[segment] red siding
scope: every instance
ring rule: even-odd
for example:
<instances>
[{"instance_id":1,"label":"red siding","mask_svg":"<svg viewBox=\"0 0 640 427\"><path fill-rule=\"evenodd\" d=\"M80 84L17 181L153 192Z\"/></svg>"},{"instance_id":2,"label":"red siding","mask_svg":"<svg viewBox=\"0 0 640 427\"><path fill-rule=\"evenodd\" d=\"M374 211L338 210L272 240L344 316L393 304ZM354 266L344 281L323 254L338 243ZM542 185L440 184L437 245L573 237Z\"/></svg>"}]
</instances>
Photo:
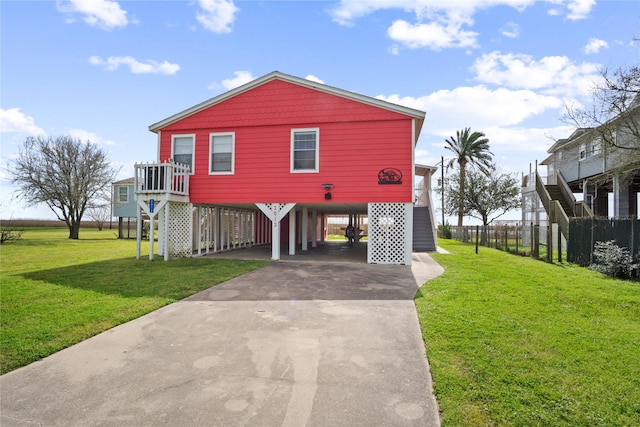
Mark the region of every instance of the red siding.
<instances>
[{"instance_id":1,"label":"red siding","mask_svg":"<svg viewBox=\"0 0 640 427\"><path fill-rule=\"evenodd\" d=\"M176 134L196 133L195 172L190 181L191 203L325 202L322 183L334 183L332 202L412 202L412 119L408 116L286 82L275 80L224 101L162 128L160 160L167 160L170 156L171 135ZM290 141L292 128L319 128L319 144L320 156L318 173L290 173ZM208 175L210 132L235 132L235 175ZM401 170L404 176L402 185L378 185L377 172L389 166Z\"/></svg>"}]
</instances>

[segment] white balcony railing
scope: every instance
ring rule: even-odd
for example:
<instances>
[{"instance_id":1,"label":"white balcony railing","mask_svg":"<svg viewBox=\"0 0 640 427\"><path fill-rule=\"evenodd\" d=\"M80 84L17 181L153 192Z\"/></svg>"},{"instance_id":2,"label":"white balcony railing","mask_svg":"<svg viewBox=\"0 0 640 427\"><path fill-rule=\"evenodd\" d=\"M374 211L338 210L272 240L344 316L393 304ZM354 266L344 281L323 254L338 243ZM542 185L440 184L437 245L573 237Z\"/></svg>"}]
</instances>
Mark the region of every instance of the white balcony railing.
<instances>
[{"instance_id":1,"label":"white balcony railing","mask_svg":"<svg viewBox=\"0 0 640 427\"><path fill-rule=\"evenodd\" d=\"M164 163L142 163L134 165L135 173L134 182L136 194L167 194L188 196L189 192L189 182L190 168L185 165L172 162Z\"/></svg>"}]
</instances>

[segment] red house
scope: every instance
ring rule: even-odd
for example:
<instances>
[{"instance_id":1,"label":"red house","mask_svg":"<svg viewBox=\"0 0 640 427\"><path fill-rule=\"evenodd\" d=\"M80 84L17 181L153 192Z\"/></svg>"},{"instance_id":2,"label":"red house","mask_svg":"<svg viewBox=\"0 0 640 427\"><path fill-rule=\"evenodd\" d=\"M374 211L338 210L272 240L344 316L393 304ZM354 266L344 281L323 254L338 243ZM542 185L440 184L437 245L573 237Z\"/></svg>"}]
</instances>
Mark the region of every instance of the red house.
<instances>
[{"instance_id":1,"label":"red house","mask_svg":"<svg viewBox=\"0 0 640 427\"><path fill-rule=\"evenodd\" d=\"M326 216L333 214L350 214L356 226L366 216L368 220L368 263L410 264L412 250L435 248L429 181L435 168L414 164L414 150L425 116L424 112L277 72L262 77L151 125L148 129L158 135L158 159L154 164L136 164L135 184L137 205L158 224L158 253L167 259L171 256L188 256L252 245L272 244L272 259L280 259L280 240L289 241L289 253L294 255L297 242L303 251L324 239L324 233L318 231ZM414 241L414 235L428 234L422 245ZM423 220L414 234L414 213ZM423 182L416 184L416 175L423 176ZM150 233L152 259L154 233Z\"/></svg>"}]
</instances>

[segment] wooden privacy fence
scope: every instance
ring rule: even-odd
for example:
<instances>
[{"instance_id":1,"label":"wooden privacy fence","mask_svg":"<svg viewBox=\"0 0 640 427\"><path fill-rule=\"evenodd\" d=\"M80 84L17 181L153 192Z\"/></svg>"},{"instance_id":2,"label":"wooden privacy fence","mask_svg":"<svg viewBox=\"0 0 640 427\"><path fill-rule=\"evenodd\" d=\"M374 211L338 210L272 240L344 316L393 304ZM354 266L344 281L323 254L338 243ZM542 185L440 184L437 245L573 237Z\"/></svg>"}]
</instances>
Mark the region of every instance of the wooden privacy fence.
<instances>
[{"instance_id":1,"label":"wooden privacy fence","mask_svg":"<svg viewBox=\"0 0 640 427\"><path fill-rule=\"evenodd\" d=\"M590 218L572 218L569 223L569 235L567 257L568 261L574 263L585 266L592 263L594 247L597 242L615 241L616 245L628 249L631 254L635 256L640 252L640 220L636 218L626 219Z\"/></svg>"}]
</instances>

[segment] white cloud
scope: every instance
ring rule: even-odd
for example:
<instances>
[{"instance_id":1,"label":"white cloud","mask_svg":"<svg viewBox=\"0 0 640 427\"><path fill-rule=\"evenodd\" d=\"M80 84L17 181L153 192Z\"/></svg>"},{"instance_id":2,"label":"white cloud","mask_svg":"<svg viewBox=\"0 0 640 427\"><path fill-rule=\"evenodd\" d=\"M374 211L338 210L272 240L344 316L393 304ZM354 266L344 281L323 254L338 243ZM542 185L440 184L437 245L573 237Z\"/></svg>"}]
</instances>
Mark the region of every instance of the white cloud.
<instances>
[{"instance_id":1,"label":"white cloud","mask_svg":"<svg viewBox=\"0 0 640 427\"><path fill-rule=\"evenodd\" d=\"M4 109L0 108L0 133L7 133L11 132L16 133L23 133L32 136L42 135L46 133L44 130L35 124L34 118L22 112L17 108Z\"/></svg>"},{"instance_id":2,"label":"white cloud","mask_svg":"<svg viewBox=\"0 0 640 427\"><path fill-rule=\"evenodd\" d=\"M310 74L306 76L305 79L322 84L326 83L325 82L317 77L311 74Z\"/></svg>"},{"instance_id":3,"label":"white cloud","mask_svg":"<svg viewBox=\"0 0 640 427\"><path fill-rule=\"evenodd\" d=\"M583 49L584 53L587 54L592 54L597 53L603 48L608 48L609 46L607 42L603 40L595 38L590 38L587 44Z\"/></svg>"},{"instance_id":4,"label":"white cloud","mask_svg":"<svg viewBox=\"0 0 640 427\"><path fill-rule=\"evenodd\" d=\"M94 144L105 145L115 145L115 142L112 140L105 139L93 132L88 131L81 129L72 128L66 133L71 137L79 140L84 143L89 142Z\"/></svg>"},{"instance_id":5,"label":"white cloud","mask_svg":"<svg viewBox=\"0 0 640 427\"><path fill-rule=\"evenodd\" d=\"M130 21L127 17L127 12L121 8L118 2L110 0L57 0L57 7L59 11L69 14L68 22L74 22L73 14L79 14L83 15L83 20L88 24L95 27L107 30L128 25Z\"/></svg>"},{"instance_id":6,"label":"white cloud","mask_svg":"<svg viewBox=\"0 0 640 427\"><path fill-rule=\"evenodd\" d=\"M519 36L519 25L515 23L511 22L508 22L500 31L503 36L511 38L515 38Z\"/></svg>"},{"instance_id":7,"label":"white cloud","mask_svg":"<svg viewBox=\"0 0 640 427\"><path fill-rule=\"evenodd\" d=\"M568 96L586 95L599 78L599 65L594 63L587 63L577 64L565 56L547 56L536 62L530 55L516 54L502 54L497 51L479 57L472 67L476 74L475 79L483 83L488 83L511 88L538 90L545 94Z\"/></svg>"},{"instance_id":8,"label":"white cloud","mask_svg":"<svg viewBox=\"0 0 640 427\"><path fill-rule=\"evenodd\" d=\"M226 91L228 91L247 83L255 79L249 71L244 71L235 71L233 78L226 79L219 83L214 81L211 85L208 86L208 89L212 90L216 90L223 89Z\"/></svg>"},{"instance_id":9,"label":"white cloud","mask_svg":"<svg viewBox=\"0 0 640 427\"><path fill-rule=\"evenodd\" d=\"M571 20L576 20L583 19L587 18L593 7L595 6L596 2L595 0L572 0L568 2L567 7L569 10L569 14L566 16Z\"/></svg>"},{"instance_id":10,"label":"white cloud","mask_svg":"<svg viewBox=\"0 0 640 427\"><path fill-rule=\"evenodd\" d=\"M173 64L166 61L161 63L151 60L147 60L147 62L141 62L130 56L111 57L104 59L99 56L91 56L88 61L91 65L102 66L109 71L115 71L122 65L128 66L131 72L135 74L159 74L172 75L176 73L180 70L180 66L177 64Z\"/></svg>"},{"instance_id":11,"label":"white cloud","mask_svg":"<svg viewBox=\"0 0 640 427\"><path fill-rule=\"evenodd\" d=\"M475 47L478 33L461 30L462 23L452 22L448 23L432 22L425 24L420 23L416 24L411 24L403 20L395 20L387 30L387 34L391 39L404 45L410 48L420 48L425 47L435 50L439 50L443 48L458 47Z\"/></svg>"},{"instance_id":12,"label":"white cloud","mask_svg":"<svg viewBox=\"0 0 640 427\"><path fill-rule=\"evenodd\" d=\"M425 120L425 127L429 127L430 132L441 133L447 136L452 131L460 127L460 119L464 118L465 126L469 126L475 129L491 127L502 127L518 125L527 119L540 115L550 110L561 110L564 105L563 99L553 96L542 95L529 90L511 90L504 88L490 89L482 85L470 87L459 87L452 90L440 90L423 97L401 97L397 95L379 96L377 98L427 112Z\"/></svg>"},{"instance_id":13,"label":"white cloud","mask_svg":"<svg viewBox=\"0 0 640 427\"><path fill-rule=\"evenodd\" d=\"M236 15L240 9L230 0L199 0L198 3L202 10L197 12L196 18L201 25L207 30L217 33L227 33L231 32L231 26L236 19Z\"/></svg>"},{"instance_id":14,"label":"white cloud","mask_svg":"<svg viewBox=\"0 0 640 427\"><path fill-rule=\"evenodd\" d=\"M334 22L343 25L354 25L355 20L380 10L397 9L415 13L415 23L404 20L395 20L387 30L387 35L393 40L411 48L429 48L435 50L454 47L476 47L478 34L463 26L474 26L473 16L479 10L502 6L511 7L520 11L535 3L535 0L377 0L341 0L337 6L328 11ZM572 20L582 19L588 16L596 0L545 0L553 6L548 14L559 15L563 12L562 7L566 7L568 18ZM510 22L501 31L504 36L513 38L519 36L519 26ZM391 52L397 55L397 48L392 48Z\"/></svg>"}]
</instances>

